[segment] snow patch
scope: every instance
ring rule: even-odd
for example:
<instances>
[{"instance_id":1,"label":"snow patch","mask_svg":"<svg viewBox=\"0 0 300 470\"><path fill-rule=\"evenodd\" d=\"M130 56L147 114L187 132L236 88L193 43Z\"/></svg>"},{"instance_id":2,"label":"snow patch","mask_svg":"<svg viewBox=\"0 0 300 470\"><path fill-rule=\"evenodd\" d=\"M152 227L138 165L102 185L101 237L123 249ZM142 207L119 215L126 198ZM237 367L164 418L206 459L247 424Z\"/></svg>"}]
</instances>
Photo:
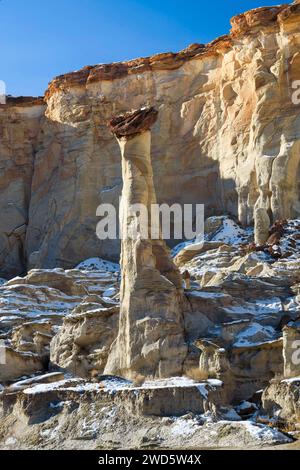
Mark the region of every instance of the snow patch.
<instances>
[{"instance_id":1,"label":"snow patch","mask_svg":"<svg viewBox=\"0 0 300 470\"><path fill-rule=\"evenodd\" d=\"M17 440L13 437L8 437L5 442L5 445L10 446L12 446L16 444L17 442Z\"/></svg>"},{"instance_id":2,"label":"snow patch","mask_svg":"<svg viewBox=\"0 0 300 470\"><path fill-rule=\"evenodd\" d=\"M31 394L46 393L49 391L62 389L68 391L72 391L76 392L81 393L88 391L97 391L101 390L100 384L94 383L88 383L90 382L81 383L80 379L67 379L47 384L39 384L27 389L23 390L23 393L29 395Z\"/></svg>"},{"instance_id":3,"label":"snow patch","mask_svg":"<svg viewBox=\"0 0 300 470\"><path fill-rule=\"evenodd\" d=\"M102 295L103 295L103 298L109 297L109 298L116 294L117 292L116 288L112 287L104 291Z\"/></svg>"},{"instance_id":4,"label":"snow patch","mask_svg":"<svg viewBox=\"0 0 300 470\"><path fill-rule=\"evenodd\" d=\"M240 227L232 220L226 217L223 217L223 224L219 230L210 238L210 241L217 241L224 242L224 244L228 244L233 245L241 244L249 235L248 231L244 230Z\"/></svg>"},{"instance_id":5,"label":"snow patch","mask_svg":"<svg viewBox=\"0 0 300 470\"><path fill-rule=\"evenodd\" d=\"M214 292L196 291L191 291L189 294L189 296L197 297L205 299L217 299L226 298L226 294Z\"/></svg>"},{"instance_id":6,"label":"snow patch","mask_svg":"<svg viewBox=\"0 0 300 470\"><path fill-rule=\"evenodd\" d=\"M236 407L236 410L239 412L245 410L247 410L253 408L257 409L257 405L251 402L247 401L242 401L241 404Z\"/></svg>"},{"instance_id":7,"label":"snow patch","mask_svg":"<svg viewBox=\"0 0 300 470\"><path fill-rule=\"evenodd\" d=\"M77 265L76 268L77 269L85 271L104 271L113 273L115 272L119 272L120 270L120 266L119 264L108 261L101 258L90 258L86 260Z\"/></svg>"},{"instance_id":8,"label":"snow patch","mask_svg":"<svg viewBox=\"0 0 300 470\"><path fill-rule=\"evenodd\" d=\"M276 330L271 326L264 326L254 322L250 326L243 330L237 335L236 340L233 345L235 347L249 346L263 342L274 340L276 336Z\"/></svg>"},{"instance_id":9,"label":"snow patch","mask_svg":"<svg viewBox=\"0 0 300 470\"><path fill-rule=\"evenodd\" d=\"M281 443L287 443L292 442L292 439L274 428L271 428L265 425L252 422L253 421L244 421L238 424L244 426L249 433L254 439L260 443L268 444Z\"/></svg>"},{"instance_id":10,"label":"snow patch","mask_svg":"<svg viewBox=\"0 0 300 470\"><path fill-rule=\"evenodd\" d=\"M172 426L171 433L175 436L179 436L183 435L186 436L190 436L196 432L199 427L199 424L196 419L175 418L175 422Z\"/></svg>"},{"instance_id":11,"label":"snow patch","mask_svg":"<svg viewBox=\"0 0 300 470\"><path fill-rule=\"evenodd\" d=\"M295 377L287 379L282 380L281 383L285 383L290 384L299 383L300 385L300 377L298 376L299 377Z\"/></svg>"}]
</instances>

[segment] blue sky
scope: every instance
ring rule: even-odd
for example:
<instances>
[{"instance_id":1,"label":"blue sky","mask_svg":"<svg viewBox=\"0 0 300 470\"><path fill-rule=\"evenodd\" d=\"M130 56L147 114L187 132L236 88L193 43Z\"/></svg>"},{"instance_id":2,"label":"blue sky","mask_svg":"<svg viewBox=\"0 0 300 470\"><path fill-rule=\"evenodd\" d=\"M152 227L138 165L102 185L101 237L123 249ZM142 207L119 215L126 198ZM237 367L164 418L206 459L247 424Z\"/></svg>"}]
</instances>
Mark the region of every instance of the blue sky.
<instances>
[{"instance_id":1,"label":"blue sky","mask_svg":"<svg viewBox=\"0 0 300 470\"><path fill-rule=\"evenodd\" d=\"M1 49L0 70L0 80L5 80L8 94L17 95L42 95L49 81L56 75L78 69L85 65L124 60L166 51L177 51L194 42L204 43L230 31L229 19L234 15L256 7L272 4L270 1L250 0L243 1L231 0L74 0L0 0L0 45Z\"/></svg>"}]
</instances>

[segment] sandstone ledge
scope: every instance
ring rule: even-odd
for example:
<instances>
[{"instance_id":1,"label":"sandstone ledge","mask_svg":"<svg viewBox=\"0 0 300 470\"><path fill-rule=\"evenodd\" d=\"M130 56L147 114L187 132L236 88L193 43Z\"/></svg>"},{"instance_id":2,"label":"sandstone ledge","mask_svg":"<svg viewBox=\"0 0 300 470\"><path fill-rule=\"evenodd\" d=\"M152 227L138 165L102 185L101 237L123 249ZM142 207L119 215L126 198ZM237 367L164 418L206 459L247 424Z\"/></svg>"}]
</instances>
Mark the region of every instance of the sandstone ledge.
<instances>
[{"instance_id":1,"label":"sandstone ledge","mask_svg":"<svg viewBox=\"0 0 300 470\"><path fill-rule=\"evenodd\" d=\"M14 107L26 107L37 106L41 106L45 105L44 97L40 96L39 97L25 96L14 97L12 96L7 96L5 104L0 104L0 110L1 108Z\"/></svg>"}]
</instances>

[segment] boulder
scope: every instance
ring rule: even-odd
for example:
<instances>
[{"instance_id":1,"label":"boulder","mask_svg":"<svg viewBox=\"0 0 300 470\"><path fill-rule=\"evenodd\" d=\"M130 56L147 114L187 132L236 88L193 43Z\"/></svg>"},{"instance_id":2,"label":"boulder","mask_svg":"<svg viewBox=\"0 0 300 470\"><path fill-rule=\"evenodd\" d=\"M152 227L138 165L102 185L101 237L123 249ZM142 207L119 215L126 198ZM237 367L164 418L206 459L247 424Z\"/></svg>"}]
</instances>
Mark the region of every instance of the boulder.
<instances>
[{"instance_id":1,"label":"boulder","mask_svg":"<svg viewBox=\"0 0 300 470\"><path fill-rule=\"evenodd\" d=\"M119 307L101 308L96 309L83 311L79 313L73 313L66 317L60 330L56 336L52 340L50 348L51 353L50 358L52 367L60 369L71 373L75 376L90 378L96 373L102 373L105 369L111 346L117 335L119 314ZM85 310L82 306L80 310Z\"/></svg>"},{"instance_id":2,"label":"boulder","mask_svg":"<svg viewBox=\"0 0 300 470\"><path fill-rule=\"evenodd\" d=\"M284 377L287 378L298 376L300 376L300 321L295 322L289 322L283 329L283 347L284 369Z\"/></svg>"}]
</instances>

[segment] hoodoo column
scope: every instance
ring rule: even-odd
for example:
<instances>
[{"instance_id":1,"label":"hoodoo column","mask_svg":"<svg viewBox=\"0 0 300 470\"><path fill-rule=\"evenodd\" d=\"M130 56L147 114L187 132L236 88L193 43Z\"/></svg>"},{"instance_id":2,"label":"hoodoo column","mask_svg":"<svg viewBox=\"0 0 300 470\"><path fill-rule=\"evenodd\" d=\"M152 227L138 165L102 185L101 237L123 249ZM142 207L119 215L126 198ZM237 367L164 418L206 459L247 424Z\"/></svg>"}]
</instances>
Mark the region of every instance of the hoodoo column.
<instances>
[{"instance_id":1,"label":"hoodoo column","mask_svg":"<svg viewBox=\"0 0 300 470\"><path fill-rule=\"evenodd\" d=\"M118 337L112 348L105 372L131 377L138 373L150 377L166 377L181 374L183 365L187 352L184 336L182 308L183 308L183 295L181 275L173 263L165 243L160 236L156 239L151 239L151 205L156 203L151 157L151 126L155 123L158 113L154 108L145 108L113 118L109 124L117 139L121 149L122 161L123 189L120 210L121 214L120 221L122 238L121 249L121 263L122 273L120 297L120 317Z\"/></svg>"}]
</instances>

